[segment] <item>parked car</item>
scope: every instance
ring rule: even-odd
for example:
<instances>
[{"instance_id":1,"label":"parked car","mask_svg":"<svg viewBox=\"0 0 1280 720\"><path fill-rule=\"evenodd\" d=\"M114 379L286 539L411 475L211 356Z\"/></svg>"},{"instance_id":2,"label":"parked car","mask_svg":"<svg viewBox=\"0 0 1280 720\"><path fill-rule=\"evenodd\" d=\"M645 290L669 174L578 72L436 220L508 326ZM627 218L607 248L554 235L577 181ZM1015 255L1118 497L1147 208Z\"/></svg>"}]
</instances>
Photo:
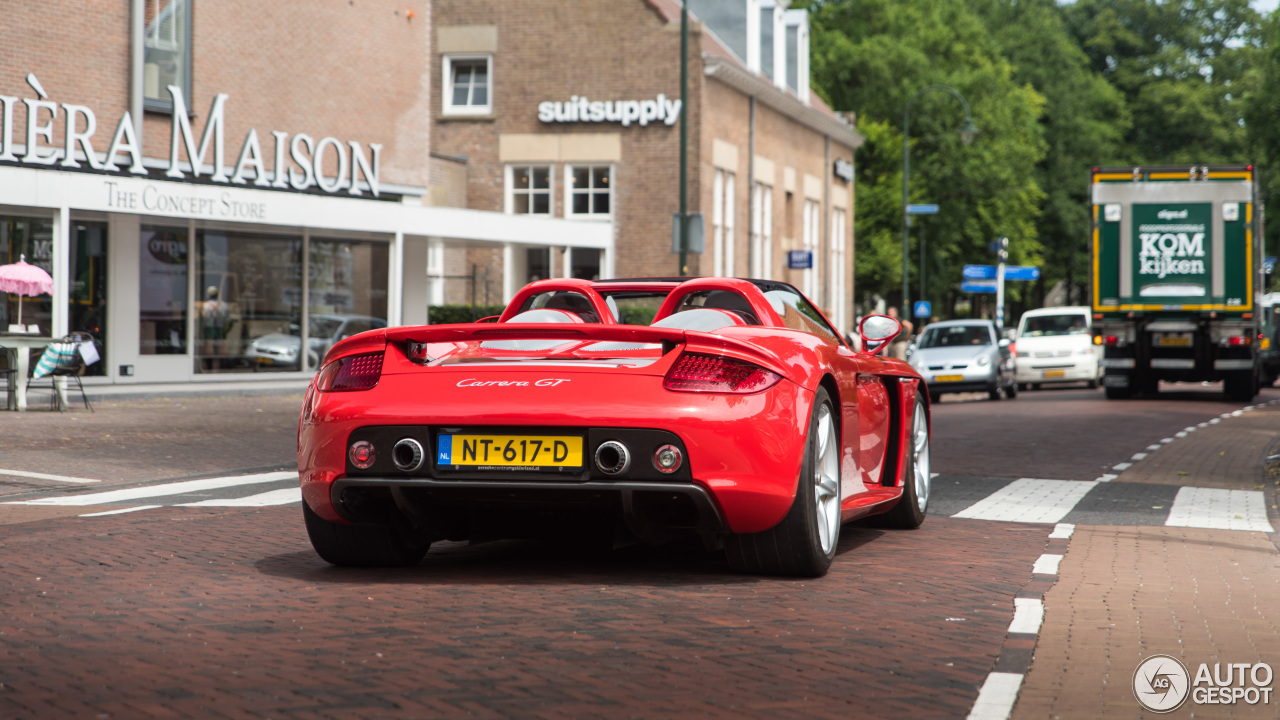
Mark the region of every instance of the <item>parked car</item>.
<instances>
[{"instance_id":1,"label":"parked car","mask_svg":"<svg viewBox=\"0 0 1280 720\"><path fill-rule=\"evenodd\" d=\"M1097 388L1102 372L1102 347L1093 343L1091 319L1091 308L1083 306L1072 306L1030 310L1024 313L1019 324L1017 339L1016 377L1021 389L1039 389L1042 384L1073 383L1084 382L1090 388Z\"/></svg>"},{"instance_id":2,"label":"parked car","mask_svg":"<svg viewBox=\"0 0 1280 720\"><path fill-rule=\"evenodd\" d=\"M1280 311L1280 293L1273 292L1262 296L1260 307L1262 321L1259 334L1259 355L1260 365L1259 382L1261 386L1271 386L1280 375L1280 322L1277 322Z\"/></svg>"},{"instance_id":3,"label":"parked car","mask_svg":"<svg viewBox=\"0 0 1280 720\"><path fill-rule=\"evenodd\" d=\"M386 320L369 316L340 314L313 314L309 316L308 368L317 368L322 357L336 342L364 331L386 327ZM287 331L270 333L256 338L248 343L246 355L250 362L262 366L285 366L300 369L301 327L299 322L289 322Z\"/></svg>"},{"instance_id":4,"label":"parked car","mask_svg":"<svg viewBox=\"0 0 1280 720\"><path fill-rule=\"evenodd\" d=\"M904 362L875 356L902 327L896 319L875 315L863 318L858 331L870 352L852 351L818 309L787 283L715 277L686 279L543 280L519 290L497 323L397 327L363 333L334 345L302 404L298 448L305 526L319 556L336 565L414 565L437 540L527 536L573 529L617 530L654 543L673 534L696 533L711 546L723 545L730 566L741 572L822 576L836 555L841 523L876 514L884 527L915 528L925 520L931 483L928 403L918 374ZM622 325L608 306L614 302L664 298L651 325Z\"/></svg>"},{"instance_id":5,"label":"parked car","mask_svg":"<svg viewBox=\"0 0 1280 720\"><path fill-rule=\"evenodd\" d=\"M908 361L926 380L932 401L936 403L943 393L977 392L986 391L991 400L999 400L1002 392L1009 398L1016 398L1017 390L1010 340L1001 337L993 321L978 319L946 321L927 325L909 350Z\"/></svg>"}]
</instances>

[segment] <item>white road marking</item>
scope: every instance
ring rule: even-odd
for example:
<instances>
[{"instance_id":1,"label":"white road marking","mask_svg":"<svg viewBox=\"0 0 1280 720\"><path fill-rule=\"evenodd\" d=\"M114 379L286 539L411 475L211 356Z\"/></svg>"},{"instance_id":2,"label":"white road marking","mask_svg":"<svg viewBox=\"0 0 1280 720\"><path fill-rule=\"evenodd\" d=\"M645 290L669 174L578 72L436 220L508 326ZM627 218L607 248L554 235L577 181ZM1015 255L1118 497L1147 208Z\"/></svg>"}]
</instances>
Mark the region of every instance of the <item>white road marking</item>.
<instances>
[{"instance_id":1,"label":"white road marking","mask_svg":"<svg viewBox=\"0 0 1280 720\"><path fill-rule=\"evenodd\" d=\"M1233 412L1229 415L1232 417L1238 417L1242 415L1244 411L1238 410Z\"/></svg>"},{"instance_id":2,"label":"white road marking","mask_svg":"<svg viewBox=\"0 0 1280 720\"><path fill-rule=\"evenodd\" d=\"M1033 566L1033 574L1040 574L1057 575L1060 562L1063 559L1063 555L1057 554L1042 554L1036 561Z\"/></svg>"},{"instance_id":3,"label":"white road marking","mask_svg":"<svg viewBox=\"0 0 1280 720\"><path fill-rule=\"evenodd\" d=\"M1158 450L1163 446L1160 444L1154 444L1147 447L1147 451L1154 451Z\"/></svg>"},{"instance_id":4,"label":"white road marking","mask_svg":"<svg viewBox=\"0 0 1280 720\"><path fill-rule=\"evenodd\" d=\"M1218 424L1221 422L1221 418L1214 418L1210 420L1209 419L1208 424L1212 425L1214 424Z\"/></svg>"},{"instance_id":5,"label":"white road marking","mask_svg":"<svg viewBox=\"0 0 1280 720\"><path fill-rule=\"evenodd\" d=\"M80 495L46 498L24 501L13 501L4 504L71 506L81 506L116 503L144 498L178 495L192 492L253 484L265 483L298 478L297 471L279 471L267 473L186 481Z\"/></svg>"},{"instance_id":6,"label":"white road marking","mask_svg":"<svg viewBox=\"0 0 1280 720\"><path fill-rule=\"evenodd\" d=\"M1183 438L1187 436L1191 431L1189 430L1185 430L1179 432L1175 434L1175 438Z\"/></svg>"},{"instance_id":7,"label":"white road marking","mask_svg":"<svg viewBox=\"0 0 1280 720\"><path fill-rule=\"evenodd\" d=\"M1109 482L1115 479L1119 476L1115 474L1104 474L1095 479L1096 482Z\"/></svg>"},{"instance_id":8,"label":"white road marking","mask_svg":"<svg viewBox=\"0 0 1280 720\"><path fill-rule=\"evenodd\" d=\"M953 516L960 518L1039 523L1056 523L1072 510L1082 497L1098 484L1094 481L1069 481L1023 478L1013 482Z\"/></svg>"},{"instance_id":9,"label":"white road marking","mask_svg":"<svg viewBox=\"0 0 1280 720\"><path fill-rule=\"evenodd\" d=\"M1258 491L1250 491L1187 487L1181 487L1177 493L1165 524L1172 527L1187 527L1215 529L1273 532L1273 528L1268 521L1263 493Z\"/></svg>"},{"instance_id":10,"label":"white road marking","mask_svg":"<svg viewBox=\"0 0 1280 720\"><path fill-rule=\"evenodd\" d=\"M1023 674L992 672L988 676L981 689L974 706L966 720L1007 720L1010 716L1024 677Z\"/></svg>"},{"instance_id":11,"label":"white road marking","mask_svg":"<svg viewBox=\"0 0 1280 720\"><path fill-rule=\"evenodd\" d=\"M1071 537L1075 528L1075 524L1062 523L1058 523L1052 533L1049 534L1049 539L1067 539Z\"/></svg>"},{"instance_id":12,"label":"white road marking","mask_svg":"<svg viewBox=\"0 0 1280 720\"><path fill-rule=\"evenodd\" d=\"M1009 633L1016 633L1037 634L1043 620L1044 611L1042 599L1017 598L1014 600L1015 606L1015 612L1014 617L1008 629Z\"/></svg>"},{"instance_id":13,"label":"white road marking","mask_svg":"<svg viewBox=\"0 0 1280 720\"><path fill-rule=\"evenodd\" d=\"M1197 428L1196 426L1187 426L1189 427L1184 428L1183 432L1188 433L1194 432Z\"/></svg>"},{"instance_id":14,"label":"white road marking","mask_svg":"<svg viewBox=\"0 0 1280 720\"><path fill-rule=\"evenodd\" d=\"M1174 438L1164 438L1159 442L1162 444L1168 444L1174 442Z\"/></svg>"},{"instance_id":15,"label":"white road marking","mask_svg":"<svg viewBox=\"0 0 1280 720\"><path fill-rule=\"evenodd\" d=\"M1140 461L1148 456L1148 453L1136 453L1132 456L1131 460L1135 462Z\"/></svg>"},{"instance_id":16,"label":"white road marking","mask_svg":"<svg viewBox=\"0 0 1280 720\"><path fill-rule=\"evenodd\" d=\"M15 470L0 469L0 475L38 479L79 484L90 484L102 482L100 480L65 476L35 472Z\"/></svg>"},{"instance_id":17,"label":"white road marking","mask_svg":"<svg viewBox=\"0 0 1280 720\"><path fill-rule=\"evenodd\" d=\"M1122 472L1132 466L1133 463L1119 463L1115 465L1114 464L1113 469L1117 471Z\"/></svg>"},{"instance_id":18,"label":"white road marking","mask_svg":"<svg viewBox=\"0 0 1280 720\"><path fill-rule=\"evenodd\" d=\"M82 514L78 517L98 517L111 515L128 513L162 507L157 505L145 505L102 512Z\"/></svg>"},{"instance_id":19,"label":"white road marking","mask_svg":"<svg viewBox=\"0 0 1280 720\"><path fill-rule=\"evenodd\" d=\"M184 503L177 506L181 507L262 507L282 505L301 501L301 491L299 487L279 489L255 495L237 498L219 499L212 499L191 503Z\"/></svg>"}]
</instances>

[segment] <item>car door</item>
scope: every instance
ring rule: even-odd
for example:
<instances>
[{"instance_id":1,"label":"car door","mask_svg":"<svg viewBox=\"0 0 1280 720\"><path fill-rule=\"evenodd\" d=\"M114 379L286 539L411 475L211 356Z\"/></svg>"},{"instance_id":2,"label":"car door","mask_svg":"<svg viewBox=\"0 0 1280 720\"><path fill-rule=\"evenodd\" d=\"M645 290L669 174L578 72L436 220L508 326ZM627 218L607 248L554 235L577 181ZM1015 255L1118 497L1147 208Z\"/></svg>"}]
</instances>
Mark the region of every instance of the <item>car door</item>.
<instances>
[{"instance_id":1,"label":"car door","mask_svg":"<svg viewBox=\"0 0 1280 720\"><path fill-rule=\"evenodd\" d=\"M890 409L888 391L881 373L886 361L874 356L863 356L858 359L859 368L857 378L857 400L858 430L856 455L859 469L859 479L864 488L880 485L885 464Z\"/></svg>"}]
</instances>

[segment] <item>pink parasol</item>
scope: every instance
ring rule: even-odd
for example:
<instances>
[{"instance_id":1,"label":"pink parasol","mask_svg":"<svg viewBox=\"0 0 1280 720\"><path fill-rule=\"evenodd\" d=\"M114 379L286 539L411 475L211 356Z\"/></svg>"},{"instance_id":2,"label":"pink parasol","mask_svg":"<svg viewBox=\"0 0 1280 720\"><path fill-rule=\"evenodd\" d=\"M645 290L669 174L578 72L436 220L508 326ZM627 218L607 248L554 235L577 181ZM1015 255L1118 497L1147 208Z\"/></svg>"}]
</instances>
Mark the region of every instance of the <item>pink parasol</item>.
<instances>
[{"instance_id":1,"label":"pink parasol","mask_svg":"<svg viewBox=\"0 0 1280 720\"><path fill-rule=\"evenodd\" d=\"M25 255L21 255L18 263L4 265L0 265L0 291L18 294L19 298L18 313L18 325L22 320L22 296L33 296L52 293L53 283L51 276L41 268L25 263Z\"/></svg>"}]
</instances>

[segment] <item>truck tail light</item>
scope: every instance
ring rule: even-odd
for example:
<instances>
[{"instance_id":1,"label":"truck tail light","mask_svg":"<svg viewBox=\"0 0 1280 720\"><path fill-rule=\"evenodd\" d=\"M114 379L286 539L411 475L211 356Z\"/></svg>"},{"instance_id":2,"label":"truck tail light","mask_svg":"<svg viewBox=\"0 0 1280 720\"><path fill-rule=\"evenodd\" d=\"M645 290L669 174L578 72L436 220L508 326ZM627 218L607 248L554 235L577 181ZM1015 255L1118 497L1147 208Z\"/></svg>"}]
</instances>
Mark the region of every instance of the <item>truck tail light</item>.
<instances>
[{"instance_id":1,"label":"truck tail light","mask_svg":"<svg viewBox=\"0 0 1280 720\"><path fill-rule=\"evenodd\" d=\"M688 392L744 394L760 392L771 387L781 380L780 375L747 362L727 357L698 353L686 352L680 356L664 378L664 388L671 391Z\"/></svg>"},{"instance_id":2,"label":"truck tail light","mask_svg":"<svg viewBox=\"0 0 1280 720\"><path fill-rule=\"evenodd\" d=\"M1094 335L1093 338L1093 345L1103 345L1103 337L1100 335Z\"/></svg>"},{"instance_id":3,"label":"truck tail light","mask_svg":"<svg viewBox=\"0 0 1280 720\"><path fill-rule=\"evenodd\" d=\"M1229 338L1229 345L1234 346L1250 345L1252 341L1251 337L1247 335L1243 336L1234 336Z\"/></svg>"},{"instance_id":4,"label":"truck tail light","mask_svg":"<svg viewBox=\"0 0 1280 720\"><path fill-rule=\"evenodd\" d=\"M344 357L331 362L322 369L317 379L316 388L322 392L353 391L372 389L379 382L382 367L384 352L375 352Z\"/></svg>"},{"instance_id":5,"label":"truck tail light","mask_svg":"<svg viewBox=\"0 0 1280 720\"><path fill-rule=\"evenodd\" d=\"M1110 346L1115 346L1119 344L1119 337L1114 335L1107 335L1103 340L1103 344Z\"/></svg>"}]
</instances>

